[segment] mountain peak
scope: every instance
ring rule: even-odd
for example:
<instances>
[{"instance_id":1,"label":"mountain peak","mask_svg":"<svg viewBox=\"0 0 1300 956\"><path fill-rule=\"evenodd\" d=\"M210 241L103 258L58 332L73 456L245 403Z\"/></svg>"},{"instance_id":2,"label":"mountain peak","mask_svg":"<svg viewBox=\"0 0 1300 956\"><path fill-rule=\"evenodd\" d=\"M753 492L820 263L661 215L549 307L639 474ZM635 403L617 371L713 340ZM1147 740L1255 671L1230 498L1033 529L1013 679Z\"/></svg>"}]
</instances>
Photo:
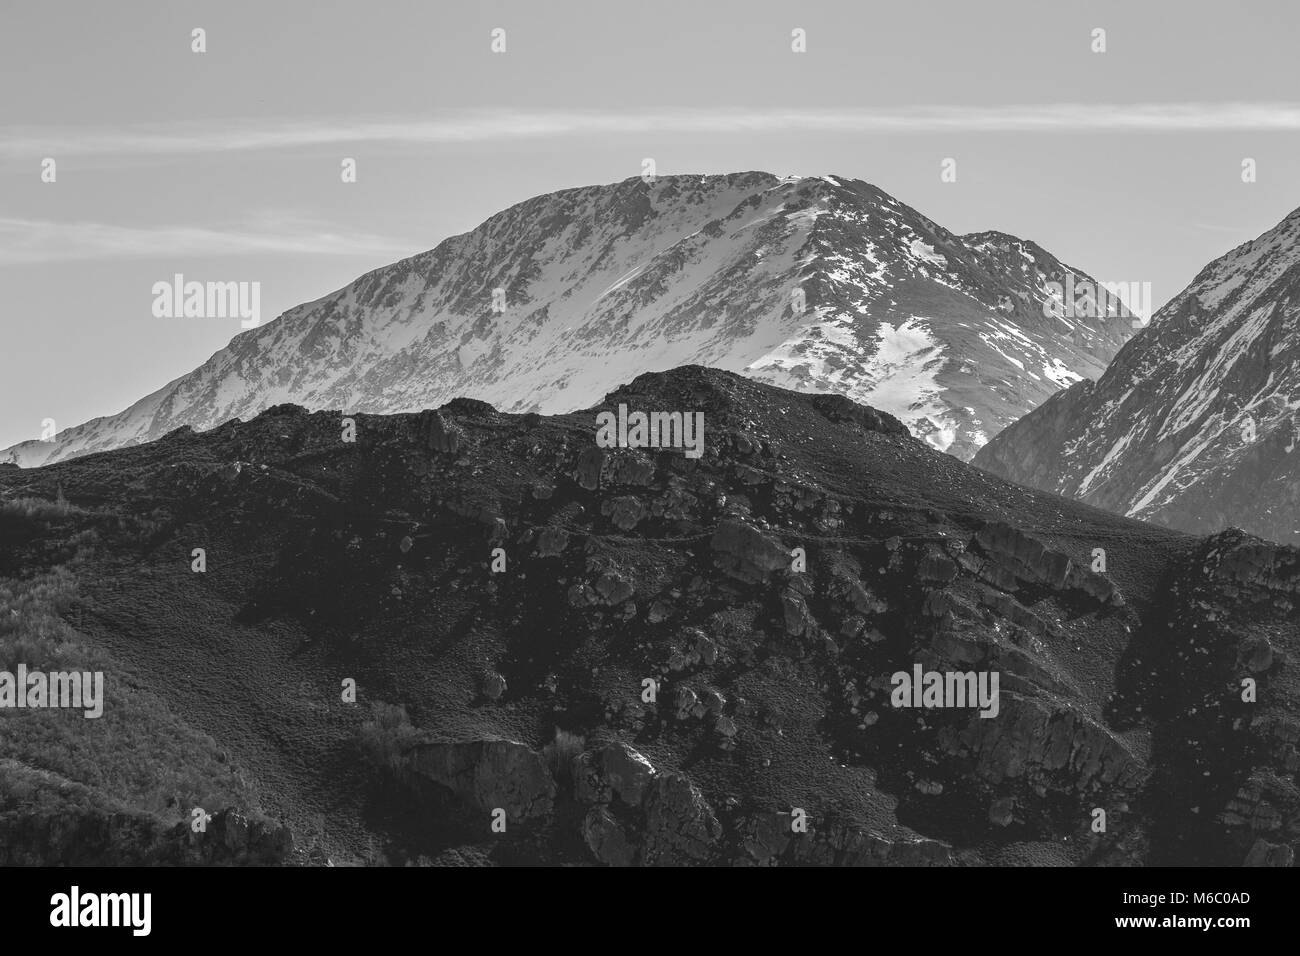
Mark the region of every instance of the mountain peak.
<instances>
[{"instance_id":1,"label":"mountain peak","mask_svg":"<svg viewBox=\"0 0 1300 956\"><path fill-rule=\"evenodd\" d=\"M1300 496L1295 464L1300 444L1300 262L1300 220L1294 212L1274 228L1207 264L1184 291L1169 301L1117 356L1094 387L1064 391L1010 427L977 454L975 463L993 473L1129 515L1196 532L1216 531L1229 524L1280 540L1300 540L1300 521L1294 504Z\"/></svg>"},{"instance_id":2,"label":"mountain peak","mask_svg":"<svg viewBox=\"0 0 1300 956\"><path fill-rule=\"evenodd\" d=\"M561 412L584 407L639 373L689 364L711 365L799 391L838 393L893 414L931 446L967 458L996 432L1070 382L1097 375L1127 338L1128 326L1098 317L1049 317L1050 286L1072 271L1030 243L1007 236L1017 253L1000 255L989 243L955 235L872 184L836 174L805 177L750 171L707 175L671 175L559 190L511 206L423 253L366 274L350 285L241 335L198 368L121 413L61 432L56 442L19 445L4 457L29 465L157 437L182 424L202 429L288 401L310 408L389 413L434 408L459 395L483 400L509 411Z\"/></svg>"}]
</instances>

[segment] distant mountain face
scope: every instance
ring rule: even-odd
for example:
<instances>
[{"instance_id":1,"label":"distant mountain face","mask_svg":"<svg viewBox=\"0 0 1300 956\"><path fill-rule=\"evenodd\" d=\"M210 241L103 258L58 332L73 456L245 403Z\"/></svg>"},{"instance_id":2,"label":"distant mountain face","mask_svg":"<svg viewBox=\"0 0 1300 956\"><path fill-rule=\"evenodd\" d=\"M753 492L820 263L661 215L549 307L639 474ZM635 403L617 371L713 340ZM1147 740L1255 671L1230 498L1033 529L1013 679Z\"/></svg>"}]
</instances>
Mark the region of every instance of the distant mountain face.
<instances>
[{"instance_id":1,"label":"distant mountain face","mask_svg":"<svg viewBox=\"0 0 1300 956\"><path fill-rule=\"evenodd\" d=\"M1083 381L1060 393L999 435L975 456L975 465L1020 483L1074 497L1119 513L1194 532L1209 532L1233 525L1271 539L1294 543L1300 536L1300 214L1299 209L1273 229L1211 263L1125 347L1097 383Z\"/></svg>"},{"instance_id":2,"label":"distant mountain face","mask_svg":"<svg viewBox=\"0 0 1300 956\"><path fill-rule=\"evenodd\" d=\"M934 447L967 459L992 435L1068 384L1100 373L1131 332L1115 298L1103 294L1094 319L1047 317L1052 282L1091 282L1032 243L996 232L956 236L868 183L832 177L783 178L756 172L721 176L677 176L560 191L516 205L425 253L372 272L337 292L289 311L274 322L239 335L206 363L118 414L65 430L53 443L27 442L0 454L0 459L29 466L153 439L181 425L202 429L288 401L314 408L392 414L437 406L459 395L485 400L504 411L562 412L584 407L638 374L696 362L804 391L840 393L891 412Z\"/></svg>"}]
</instances>

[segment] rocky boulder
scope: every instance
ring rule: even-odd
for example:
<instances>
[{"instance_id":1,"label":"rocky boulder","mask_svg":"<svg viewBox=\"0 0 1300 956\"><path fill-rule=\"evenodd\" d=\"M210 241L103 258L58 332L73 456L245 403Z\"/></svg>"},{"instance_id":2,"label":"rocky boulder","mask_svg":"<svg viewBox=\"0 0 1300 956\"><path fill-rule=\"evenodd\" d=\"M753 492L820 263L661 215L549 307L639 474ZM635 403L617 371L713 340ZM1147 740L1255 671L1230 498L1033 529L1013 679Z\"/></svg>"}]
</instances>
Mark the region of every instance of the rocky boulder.
<instances>
[{"instance_id":1,"label":"rocky boulder","mask_svg":"<svg viewBox=\"0 0 1300 956\"><path fill-rule=\"evenodd\" d=\"M644 862L650 865L685 865L705 863L715 855L722 832L722 827L703 795L687 776L679 772L659 775L650 788L646 803Z\"/></svg>"},{"instance_id":2,"label":"rocky boulder","mask_svg":"<svg viewBox=\"0 0 1300 956\"><path fill-rule=\"evenodd\" d=\"M464 742L417 744L405 754L405 767L411 773L450 790L471 806L488 813L498 808L504 809L510 821L546 815L552 810L557 791L556 784L543 756L525 744L505 739L483 739Z\"/></svg>"},{"instance_id":3,"label":"rocky boulder","mask_svg":"<svg viewBox=\"0 0 1300 956\"><path fill-rule=\"evenodd\" d=\"M729 519L720 522L710 542L716 565L725 573L742 581L757 582L765 580L773 572L790 566L790 558L785 548L755 528L738 520Z\"/></svg>"}]
</instances>

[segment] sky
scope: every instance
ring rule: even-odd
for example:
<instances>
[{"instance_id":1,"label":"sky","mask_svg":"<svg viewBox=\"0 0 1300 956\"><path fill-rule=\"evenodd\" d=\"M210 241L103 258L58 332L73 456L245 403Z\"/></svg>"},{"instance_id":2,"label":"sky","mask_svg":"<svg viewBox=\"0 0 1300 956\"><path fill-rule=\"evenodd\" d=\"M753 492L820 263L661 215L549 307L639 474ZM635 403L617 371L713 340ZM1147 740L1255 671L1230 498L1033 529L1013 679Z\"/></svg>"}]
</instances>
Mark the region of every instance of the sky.
<instances>
[{"instance_id":1,"label":"sky","mask_svg":"<svg viewBox=\"0 0 1300 956\"><path fill-rule=\"evenodd\" d=\"M764 171L863 178L958 234L994 228L1026 238L1104 282L1149 282L1156 305L1175 295L1213 258L1269 229L1300 204L1300 101L1293 41L1300 27L1300 5L1285 0L1104 2L737 0L488 2L377 0L354 2L0 0L0 448L39 435L45 418L62 428L117 411L202 363L241 330L239 318L160 318L153 315L153 284L173 279L260 282L262 321L340 288L367 271L434 246L515 203L556 189L624 180L653 157L658 174ZM941 163L956 159L956 182L941 181ZM342 182L343 159L356 160L356 182ZM1256 181L1241 181L1245 158L1255 160ZM805 31L806 53L791 50L795 29ZM193 51L193 30L205 31L206 52ZM42 181L47 158L56 161L54 182ZM504 30L505 52L491 49L496 29ZM1096 29L1105 30L1105 52L1094 52Z\"/></svg>"}]
</instances>

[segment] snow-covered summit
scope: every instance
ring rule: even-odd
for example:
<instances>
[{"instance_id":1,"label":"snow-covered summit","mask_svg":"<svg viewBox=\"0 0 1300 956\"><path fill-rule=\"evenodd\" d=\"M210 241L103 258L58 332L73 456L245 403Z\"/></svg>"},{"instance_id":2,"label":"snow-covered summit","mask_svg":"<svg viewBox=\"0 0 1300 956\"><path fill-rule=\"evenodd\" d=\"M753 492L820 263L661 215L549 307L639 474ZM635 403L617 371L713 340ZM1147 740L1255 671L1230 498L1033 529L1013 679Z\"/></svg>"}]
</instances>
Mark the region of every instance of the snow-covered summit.
<instances>
[{"instance_id":1,"label":"snow-covered summit","mask_svg":"<svg viewBox=\"0 0 1300 956\"><path fill-rule=\"evenodd\" d=\"M1288 544L1300 537L1300 282L1300 213L1299 209L1266 233L1211 262L1131 340L1097 382L1073 386L1005 431L978 454L975 464L1019 482L1077 498L1110 510L1196 532L1216 531L1230 524Z\"/></svg>"},{"instance_id":2,"label":"snow-covered summit","mask_svg":"<svg viewBox=\"0 0 1300 956\"><path fill-rule=\"evenodd\" d=\"M839 176L796 177L750 172L725 175L682 175L563 190L516 204L429 251L366 274L349 285L242 334L200 366L120 413L64 430L53 443L28 442L0 453L0 458L28 466L152 439L185 424L201 430L287 401L318 409L389 413L438 406L459 395L482 399L504 410L554 412L584 407L641 373L694 363L720 367L798 390L838 392L889 411L935 447L968 459L984 441L1066 384L1099 374L1132 330L1112 313L1089 319L1047 316L1045 288L1070 273L1087 280L1032 244L994 233L958 237L871 184Z\"/></svg>"}]
</instances>

